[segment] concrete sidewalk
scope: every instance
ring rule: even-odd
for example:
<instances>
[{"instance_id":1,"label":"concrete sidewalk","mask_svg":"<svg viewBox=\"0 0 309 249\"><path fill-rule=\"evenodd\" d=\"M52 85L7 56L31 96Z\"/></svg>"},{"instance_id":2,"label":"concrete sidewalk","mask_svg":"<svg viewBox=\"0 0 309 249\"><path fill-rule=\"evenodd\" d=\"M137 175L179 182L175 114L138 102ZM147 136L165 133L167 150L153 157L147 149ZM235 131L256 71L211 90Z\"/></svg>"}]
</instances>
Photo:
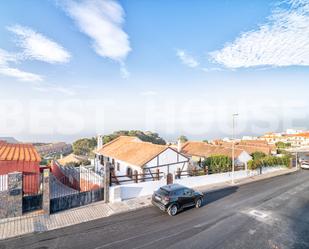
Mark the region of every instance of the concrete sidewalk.
<instances>
[{"instance_id":1,"label":"concrete sidewalk","mask_svg":"<svg viewBox=\"0 0 309 249\"><path fill-rule=\"evenodd\" d=\"M20 236L31 233L42 232L56 229L77 224L94 220L113 215L146 207L151 205L151 196L142 197L115 203L111 203L107 204L103 202L97 202L89 205L76 208L50 215L46 215L38 213L15 218L0 220L0 240ZM279 171L257 176L245 178L240 180L235 181L235 185L239 185L248 183L269 178L276 176L290 173L296 171L296 169L285 169ZM202 186L197 189L205 191L231 186L231 182L226 182L224 183Z\"/></svg>"}]
</instances>

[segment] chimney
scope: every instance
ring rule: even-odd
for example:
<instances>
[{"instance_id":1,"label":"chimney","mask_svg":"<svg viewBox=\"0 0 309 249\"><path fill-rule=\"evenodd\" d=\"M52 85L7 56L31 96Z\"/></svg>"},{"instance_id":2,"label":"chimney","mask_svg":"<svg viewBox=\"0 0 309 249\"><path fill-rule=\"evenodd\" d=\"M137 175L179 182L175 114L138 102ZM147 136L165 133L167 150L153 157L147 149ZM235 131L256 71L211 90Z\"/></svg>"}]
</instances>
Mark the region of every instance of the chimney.
<instances>
[{"instance_id":1,"label":"chimney","mask_svg":"<svg viewBox=\"0 0 309 249\"><path fill-rule=\"evenodd\" d=\"M177 143L177 150L180 154L182 147L182 143L180 139L179 139Z\"/></svg>"},{"instance_id":2,"label":"chimney","mask_svg":"<svg viewBox=\"0 0 309 249\"><path fill-rule=\"evenodd\" d=\"M97 138L97 150L101 149L103 146L103 140L102 135L98 135Z\"/></svg>"}]
</instances>

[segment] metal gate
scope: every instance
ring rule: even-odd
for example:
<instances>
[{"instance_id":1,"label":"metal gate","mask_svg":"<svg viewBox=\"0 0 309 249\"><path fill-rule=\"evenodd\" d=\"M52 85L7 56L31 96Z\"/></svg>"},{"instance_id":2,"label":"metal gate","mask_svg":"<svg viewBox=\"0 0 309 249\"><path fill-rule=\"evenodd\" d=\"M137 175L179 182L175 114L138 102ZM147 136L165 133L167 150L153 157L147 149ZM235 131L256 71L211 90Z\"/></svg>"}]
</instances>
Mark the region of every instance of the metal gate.
<instances>
[{"instance_id":1,"label":"metal gate","mask_svg":"<svg viewBox=\"0 0 309 249\"><path fill-rule=\"evenodd\" d=\"M25 213L32 211L42 210L43 194L43 175L40 173L23 173L23 184L22 205L22 212Z\"/></svg>"},{"instance_id":2,"label":"metal gate","mask_svg":"<svg viewBox=\"0 0 309 249\"><path fill-rule=\"evenodd\" d=\"M63 166L56 162L52 165L52 172L50 175L50 181L51 185L50 190L51 194L50 199L50 212L53 213L64 210L81 206L89 204L93 202L100 201L104 199L103 178L94 172L92 169L80 166L81 167L67 166Z\"/></svg>"}]
</instances>

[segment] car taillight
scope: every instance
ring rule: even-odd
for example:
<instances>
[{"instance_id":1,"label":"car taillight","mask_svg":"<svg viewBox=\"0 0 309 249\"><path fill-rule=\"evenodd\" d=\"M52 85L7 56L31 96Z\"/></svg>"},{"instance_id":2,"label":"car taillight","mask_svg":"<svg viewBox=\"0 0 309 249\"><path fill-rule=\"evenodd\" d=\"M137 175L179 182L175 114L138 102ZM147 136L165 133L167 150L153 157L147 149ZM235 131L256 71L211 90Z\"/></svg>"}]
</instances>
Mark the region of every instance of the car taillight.
<instances>
[{"instance_id":1,"label":"car taillight","mask_svg":"<svg viewBox=\"0 0 309 249\"><path fill-rule=\"evenodd\" d=\"M167 202L170 200L169 196L165 196L164 199L164 201L168 201Z\"/></svg>"}]
</instances>

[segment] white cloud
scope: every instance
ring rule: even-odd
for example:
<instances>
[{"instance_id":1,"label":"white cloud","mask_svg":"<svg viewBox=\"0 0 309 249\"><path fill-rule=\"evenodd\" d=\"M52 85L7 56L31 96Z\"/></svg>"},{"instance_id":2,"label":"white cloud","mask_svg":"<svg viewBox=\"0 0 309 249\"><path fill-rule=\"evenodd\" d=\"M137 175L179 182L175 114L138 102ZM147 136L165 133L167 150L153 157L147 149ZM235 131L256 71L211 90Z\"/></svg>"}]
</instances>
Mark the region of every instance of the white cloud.
<instances>
[{"instance_id":1,"label":"white cloud","mask_svg":"<svg viewBox=\"0 0 309 249\"><path fill-rule=\"evenodd\" d=\"M76 92L71 88L69 88L53 84L45 83L37 83L39 84L34 84L33 88L38 91L43 92L56 92L70 96L72 96L76 94Z\"/></svg>"},{"instance_id":2,"label":"white cloud","mask_svg":"<svg viewBox=\"0 0 309 249\"><path fill-rule=\"evenodd\" d=\"M12 67L8 64L11 62L17 62L19 58L20 57L16 54L12 54L2 49L0 49L0 74L11 77L18 79L16 80L25 81L42 81L43 77L40 75L28 72L23 71L19 69Z\"/></svg>"},{"instance_id":3,"label":"white cloud","mask_svg":"<svg viewBox=\"0 0 309 249\"><path fill-rule=\"evenodd\" d=\"M180 49L179 48L176 52L176 54L184 65L189 66L187 67L195 68L199 66L199 63L194 57L184 50Z\"/></svg>"},{"instance_id":4,"label":"white cloud","mask_svg":"<svg viewBox=\"0 0 309 249\"><path fill-rule=\"evenodd\" d=\"M39 33L27 27L22 26L18 25L7 27L8 30L16 34L17 38L17 45L19 46L24 50L23 55L28 59L33 59L50 63L65 63L69 61L71 56L69 52L65 50L62 46Z\"/></svg>"},{"instance_id":5,"label":"white cloud","mask_svg":"<svg viewBox=\"0 0 309 249\"><path fill-rule=\"evenodd\" d=\"M123 62L126 58L131 49L128 35L123 31L122 26L124 22L124 13L123 9L116 1L110 0L99 0L85 1L87 0L78 1L68 0L64 6L64 8L68 14L75 22L81 31L91 38L93 47L96 53L102 57L106 57L119 62Z\"/></svg>"},{"instance_id":6,"label":"white cloud","mask_svg":"<svg viewBox=\"0 0 309 249\"><path fill-rule=\"evenodd\" d=\"M125 63L121 62L121 65L120 70L122 78L127 79L130 77L130 72L128 71L126 66Z\"/></svg>"},{"instance_id":7,"label":"white cloud","mask_svg":"<svg viewBox=\"0 0 309 249\"><path fill-rule=\"evenodd\" d=\"M289 3L289 9L284 9L282 4L278 6L273 12L266 23L262 25L256 30L249 31L242 34L233 42L225 45L221 50L211 52L210 55L214 62L218 63L228 68L244 68L260 66L270 66L277 67L298 65L305 66L309 65L309 0L290 0L283 3Z\"/></svg>"},{"instance_id":8,"label":"white cloud","mask_svg":"<svg viewBox=\"0 0 309 249\"><path fill-rule=\"evenodd\" d=\"M16 68L8 67L0 67L0 74L16 78L17 80L24 81L41 81L44 79L40 75L23 71Z\"/></svg>"}]
</instances>

